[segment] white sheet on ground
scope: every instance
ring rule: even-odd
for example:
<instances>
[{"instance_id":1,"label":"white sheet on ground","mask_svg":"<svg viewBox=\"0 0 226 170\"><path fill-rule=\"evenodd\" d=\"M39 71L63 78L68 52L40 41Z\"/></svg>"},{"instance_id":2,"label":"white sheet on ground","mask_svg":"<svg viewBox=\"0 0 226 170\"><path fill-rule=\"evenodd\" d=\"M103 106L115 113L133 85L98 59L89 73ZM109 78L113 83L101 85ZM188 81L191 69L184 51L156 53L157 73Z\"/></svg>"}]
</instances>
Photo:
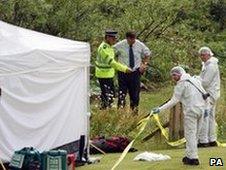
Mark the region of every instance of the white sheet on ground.
<instances>
[{"instance_id":1,"label":"white sheet on ground","mask_svg":"<svg viewBox=\"0 0 226 170\"><path fill-rule=\"evenodd\" d=\"M167 155L159 154L151 152L146 152L148 151L144 152L138 155L133 159L136 161L161 161L171 159L171 157Z\"/></svg>"}]
</instances>

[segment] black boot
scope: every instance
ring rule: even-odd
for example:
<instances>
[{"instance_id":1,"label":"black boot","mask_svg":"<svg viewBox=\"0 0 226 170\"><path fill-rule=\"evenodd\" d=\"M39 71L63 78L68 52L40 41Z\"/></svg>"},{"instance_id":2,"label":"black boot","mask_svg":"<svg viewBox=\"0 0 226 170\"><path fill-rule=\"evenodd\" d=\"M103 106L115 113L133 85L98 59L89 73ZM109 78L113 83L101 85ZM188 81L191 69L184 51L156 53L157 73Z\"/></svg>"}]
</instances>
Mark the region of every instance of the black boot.
<instances>
[{"instance_id":1,"label":"black boot","mask_svg":"<svg viewBox=\"0 0 226 170\"><path fill-rule=\"evenodd\" d=\"M211 147L218 146L217 142L215 141L211 142L209 142L209 146Z\"/></svg>"},{"instance_id":2,"label":"black boot","mask_svg":"<svg viewBox=\"0 0 226 170\"><path fill-rule=\"evenodd\" d=\"M191 159L187 157L184 157L182 160L182 162L186 165L199 165L199 160L197 159Z\"/></svg>"},{"instance_id":3,"label":"black boot","mask_svg":"<svg viewBox=\"0 0 226 170\"><path fill-rule=\"evenodd\" d=\"M208 147L209 145L209 143L198 143L197 147L201 148L204 147Z\"/></svg>"}]
</instances>

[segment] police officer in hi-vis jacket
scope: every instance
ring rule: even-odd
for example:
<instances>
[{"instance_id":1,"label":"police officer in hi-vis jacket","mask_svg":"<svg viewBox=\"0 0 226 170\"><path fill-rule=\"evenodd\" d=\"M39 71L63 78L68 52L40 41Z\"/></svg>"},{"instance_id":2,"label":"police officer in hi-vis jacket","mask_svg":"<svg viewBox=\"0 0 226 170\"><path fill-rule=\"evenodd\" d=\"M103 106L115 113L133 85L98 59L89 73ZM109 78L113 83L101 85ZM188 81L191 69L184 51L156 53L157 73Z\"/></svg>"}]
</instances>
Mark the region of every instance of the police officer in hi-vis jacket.
<instances>
[{"instance_id":1,"label":"police officer in hi-vis jacket","mask_svg":"<svg viewBox=\"0 0 226 170\"><path fill-rule=\"evenodd\" d=\"M113 100L115 95L115 91L113 79L115 75L115 69L125 73L130 73L131 69L125 65L118 63L120 62L115 61L115 53L113 48L112 45L114 45L116 41L117 37L117 32L113 30L106 30L105 33L104 41L102 42L98 48L97 53L97 57L95 63L95 75L98 79L100 85L101 93L101 109L105 109L111 106L114 100Z\"/></svg>"}]
</instances>

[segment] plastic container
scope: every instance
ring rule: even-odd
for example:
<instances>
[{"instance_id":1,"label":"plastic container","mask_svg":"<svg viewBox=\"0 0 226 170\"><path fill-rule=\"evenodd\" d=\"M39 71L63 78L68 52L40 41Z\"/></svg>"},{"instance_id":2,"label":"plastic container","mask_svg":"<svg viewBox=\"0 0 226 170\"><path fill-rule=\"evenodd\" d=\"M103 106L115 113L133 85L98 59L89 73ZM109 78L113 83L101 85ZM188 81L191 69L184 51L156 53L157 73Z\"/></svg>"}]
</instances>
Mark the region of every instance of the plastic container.
<instances>
[{"instance_id":1,"label":"plastic container","mask_svg":"<svg viewBox=\"0 0 226 170\"><path fill-rule=\"evenodd\" d=\"M67 170L67 152L64 150L53 150L49 151L46 151L41 154L42 162L42 170Z\"/></svg>"}]
</instances>

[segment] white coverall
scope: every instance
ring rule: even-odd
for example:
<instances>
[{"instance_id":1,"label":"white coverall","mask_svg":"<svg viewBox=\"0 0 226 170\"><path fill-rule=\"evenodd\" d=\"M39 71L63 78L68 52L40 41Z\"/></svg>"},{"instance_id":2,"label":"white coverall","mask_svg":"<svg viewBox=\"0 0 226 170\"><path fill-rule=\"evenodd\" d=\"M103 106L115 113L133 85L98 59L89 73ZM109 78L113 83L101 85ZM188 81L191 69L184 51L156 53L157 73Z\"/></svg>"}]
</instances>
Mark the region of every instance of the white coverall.
<instances>
[{"instance_id":1,"label":"white coverall","mask_svg":"<svg viewBox=\"0 0 226 170\"><path fill-rule=\"evenodd\" d=\"M202 143L207 143L216 141L217 139L215 127L216 127L215 116L215 111L217 100L219 99L220 95L220 76L218 64L218 59L214 57L212 57L204 63L203 64L202 71L200 75L200 79L202 83L202 85L206 91L206 92L210 94L210 95L209 99L210 103L208 107L209 112L209 115L205 117L201 131L199 135L199 142Z\"/></svg>"},{"instance_id":2,"label":"white coverall","mask_svg":"<svg viewBox=\"0 0 226 170\"><path fill-rule=\"evenodd\" d=\"M186 73L183 73L179 81L177 83L174 89L174 93L172 98L167 103L160 107L160 111L171 108L175 105L180 101L182 103L184 116L184 133L186 141L186 149L185 156L191 159L198 159L197 147L198 135L202 125L206 103L202 96L201 92L197 90L196 86L197 87L205 94L206 93L202 86L200 81ZM196 87L186 80L188 80L189 79L194 85L195 83Z\"/></svg>"}]
</instances>

